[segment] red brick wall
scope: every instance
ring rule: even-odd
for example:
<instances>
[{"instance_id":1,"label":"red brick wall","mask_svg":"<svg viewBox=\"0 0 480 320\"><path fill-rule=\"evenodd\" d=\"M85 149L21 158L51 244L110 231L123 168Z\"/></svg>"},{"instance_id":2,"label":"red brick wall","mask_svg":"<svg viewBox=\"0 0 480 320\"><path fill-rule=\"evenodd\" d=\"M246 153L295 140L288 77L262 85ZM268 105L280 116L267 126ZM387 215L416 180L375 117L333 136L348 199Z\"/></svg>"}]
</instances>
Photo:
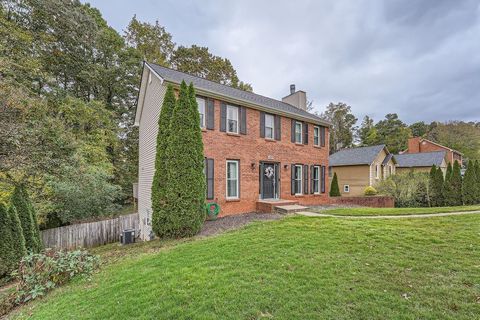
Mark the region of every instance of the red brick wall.
<instances>
[{"instance_id":1,"label":"red brick wall","mask_svg":"<svg viewBox=\"0 0 480 320\"><path fill-rule=\"evenodd\" d=\"M462 155L453 152L447 148L437 145L427 140L420 141L421 138L417 137L408 139L408 149L407 153L421 153L439 151L446 151L447 162L451 162L453 164L454 161L457 160L462 164Z\"/></svg>"},{"instance_id":2,"label":"red brick wall","mask_svg":"<svg viewBox=\"0 0 480 320\"><path fill-rule=\"evenodd\" d=\"M419 153L420 151L419 147L420 145L420 137L413 137L415 138L410 138L408 141L408 153Z\"/></svg>"},{"instance_id":3,"label":"red brick wall","mask_svg":"<svg viewBox=\"0 0 480 320\"><path fill-rule=\"evenodd\" d=\"M220 101L215 100L215 130L203 130L204 153L206 157L214 159L214 199L209 201L215 201L221 206L221 215L228 215L240 213L252 212L256 211L256 203L259 198L259 165L261 161L280 163L280 199L284 200L289 199L299 200L299 204L323 204L329 202L328 195L329 182L328 177L328 127L326 131L326 146L321 148L313 146L313 125L309 123L308 127L309 133L309 145L297 145L291 142L291 119L281 116L281 141L269 140L260 137L260 111L253 109L247 108L247 135L232 135L220 131ZM326 166L326 193L318 195L307 195L295 196L291 195L291 171L290 164L297 163L311 165L316 164ZM239 160L240 164L240 200L226 200L226 159ZM255 168L250 167L254 162Z\"/></svg>"},{"instance_id":4,"label":"red brick wall","mask_svg":"<svg viewBox=\"0 0 480 320\"><path fill-rule=\"evenodd\" d=\"M386 196L364 196L362 197L334 197L330 198L331 204L354 205L370 207L383 208L394 208L394 198Z\"/></svg>"}]
</instances>

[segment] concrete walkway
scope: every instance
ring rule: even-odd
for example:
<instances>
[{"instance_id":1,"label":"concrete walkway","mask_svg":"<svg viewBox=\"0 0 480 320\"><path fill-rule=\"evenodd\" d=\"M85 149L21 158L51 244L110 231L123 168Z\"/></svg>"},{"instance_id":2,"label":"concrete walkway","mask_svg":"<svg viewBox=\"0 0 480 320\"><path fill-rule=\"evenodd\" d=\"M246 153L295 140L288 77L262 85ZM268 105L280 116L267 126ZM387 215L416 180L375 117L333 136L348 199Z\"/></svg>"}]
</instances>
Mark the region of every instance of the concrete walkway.
<instances>
[{"instance_id":1,"label":"concrete walkway","mask_svg":"<svg viewBox=\"0 0 480 320\"><path fill-rule=\"evenodd\" d=\"M472 214L480 214L480 211L475 211L453 212L444 213L424 214L400 215L388 215L366 216L356 216L336 215L324 213L319 213L307 211L302 211L295 214L312 217L329 217L349 219L390 219L413 218L426 218L435 217L452 216Z\"/></svg>"}]
</instances>

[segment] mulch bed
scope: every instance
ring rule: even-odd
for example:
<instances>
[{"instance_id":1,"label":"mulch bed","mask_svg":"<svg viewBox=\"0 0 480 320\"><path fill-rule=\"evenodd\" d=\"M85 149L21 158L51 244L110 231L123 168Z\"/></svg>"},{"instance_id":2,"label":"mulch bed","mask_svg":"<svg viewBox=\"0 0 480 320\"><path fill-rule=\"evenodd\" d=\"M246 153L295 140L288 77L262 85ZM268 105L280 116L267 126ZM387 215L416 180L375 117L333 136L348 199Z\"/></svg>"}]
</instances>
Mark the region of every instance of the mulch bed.
<instances>
[{"instance_id":1,"label":"mulch bed","mask_svg":"<svg viewBox=\"0 0 480 320\"><path fill-rule=\"evenodd\" d=\"M286 216L281 214L265 213L247 213L244 214L221 217L216 220L212 221L206 221L201 231L197 236L208 236L217 234L225 232L225 231L237 229L250 223L250 222L257 221L277 220Z\"/></svg>"}]
</instances>

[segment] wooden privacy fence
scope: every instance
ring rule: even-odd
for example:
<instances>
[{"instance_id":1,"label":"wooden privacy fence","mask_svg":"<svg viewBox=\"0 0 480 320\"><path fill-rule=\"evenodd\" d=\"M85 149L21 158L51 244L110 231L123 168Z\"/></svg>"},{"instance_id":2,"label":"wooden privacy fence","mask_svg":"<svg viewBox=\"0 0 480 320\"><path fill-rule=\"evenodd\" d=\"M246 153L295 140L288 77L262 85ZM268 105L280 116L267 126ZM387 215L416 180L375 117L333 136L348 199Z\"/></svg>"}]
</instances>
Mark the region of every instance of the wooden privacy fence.
<instances>
[{"instance_id":1,"label":"wooden privacy fence","mask_svg":"<svg viewBox=\"0 0 480 320\"><path fill-rule=\"evenodd\" d=\"M122 216L112 219L88 223L77 224L56 228L41 231L41 236L43 241L44 247L48 248L67 249L72 249L82 247L88 248L118 241L121 233L125 229L135 229L137 237L139 230L139 220L138 213Z\"/></svg>"}]
</instances>

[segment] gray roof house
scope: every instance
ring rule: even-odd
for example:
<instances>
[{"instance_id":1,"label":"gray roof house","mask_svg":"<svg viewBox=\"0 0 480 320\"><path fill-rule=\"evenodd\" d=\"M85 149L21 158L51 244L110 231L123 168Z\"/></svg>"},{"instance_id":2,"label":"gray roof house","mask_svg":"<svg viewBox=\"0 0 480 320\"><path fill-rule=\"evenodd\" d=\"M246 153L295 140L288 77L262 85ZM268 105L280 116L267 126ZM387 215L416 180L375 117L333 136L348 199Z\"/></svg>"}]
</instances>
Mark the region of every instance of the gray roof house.
<instances>
[{"instance_id":1,"label":"gray roof house","mask_svg":"<svg viewBox=\"0 0 480 320\"><path fill-rule=\"evenodd\" d=\"M433 152L411 153L398 154L394 156L397 161L397 172L401 173L406 171L427 172L430 170L433 165L441 168L445 172L447 165L446 156L447 158L447 151L435 151Z\"/></svg>"},{"instance_id":2,"label":"gray roof house","mask_svg":"<svg viewBox=\"0 0 480 320\"><path fill-rule=\"evenodd\" d=\"M343 149L329 156L329 162L330 169L328 174L332 175L336 173L339 183L340 192L342 196L359 196L363 195L364 189L368 186L374 186L380 181L395 173L396 162L395 158L388 150L384 144L372 146Z\"/></svg>"}]
</instances>

